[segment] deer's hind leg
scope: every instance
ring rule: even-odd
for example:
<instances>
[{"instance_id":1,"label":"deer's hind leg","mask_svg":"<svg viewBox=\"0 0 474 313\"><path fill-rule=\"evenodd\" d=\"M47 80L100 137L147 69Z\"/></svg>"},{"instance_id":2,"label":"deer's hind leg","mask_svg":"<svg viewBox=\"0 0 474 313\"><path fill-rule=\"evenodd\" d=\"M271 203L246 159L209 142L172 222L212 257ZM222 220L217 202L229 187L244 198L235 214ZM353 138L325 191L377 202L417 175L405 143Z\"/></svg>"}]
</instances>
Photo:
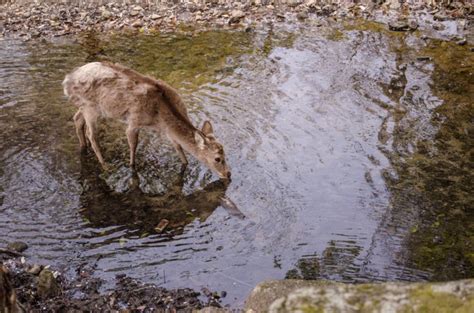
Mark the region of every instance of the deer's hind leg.
<instances>
[{"instance_id":1,"label":"deer's hind leg","mask_svg":"<svg viewBox=\"0 0 474 313\"><path fill-rule=\"evenodd\" d=\"M105 170L106 168L106 164L103 158L101 153L100 148L96 140L98 131L97 123L99 115L94 109L90 108L83 108L82 112L85 122L87 129L86 133L89 140L92 148L97 157L99 162Z\"/></svg>"},{"instance_id":2,"label":"deer's hind leg","mask_svg":"<svg viewBox=\"0 0 474 313\"><path fill-rule=\"evenodd\" d=\"M81 111L81 109L79 109L75 114L73 118L77 136L79 140L80 147L80 151L83 152L86 150L87 144L85 133L86 128L85 121L84 117Z\"/></svg>"},{"instance_id":3,"label":"deer's hind leg","mask_svg":"<svg viewBox=\"0 0 474 313\"><path fill-rule=\"evenodd\" d=\"M132 168L135 164L135 157L137 145L138 144L139 128L133 125L134 124L129 124L127 128L126 133L130 150L130 165Z\"/></svg>"}]
</instances>

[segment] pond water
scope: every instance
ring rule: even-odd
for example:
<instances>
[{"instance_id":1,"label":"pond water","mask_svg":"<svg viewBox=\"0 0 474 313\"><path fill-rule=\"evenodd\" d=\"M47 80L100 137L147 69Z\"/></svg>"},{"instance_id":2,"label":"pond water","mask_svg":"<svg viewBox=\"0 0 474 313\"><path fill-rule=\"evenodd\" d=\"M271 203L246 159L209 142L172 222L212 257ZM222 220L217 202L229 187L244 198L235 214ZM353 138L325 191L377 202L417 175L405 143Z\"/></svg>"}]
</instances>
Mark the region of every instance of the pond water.
<instances>
[{"instance_id":1,"label":"pond water","mask_svg":"<svg viewBox=\"0 0 474 313\"><path fill-rule=\"evenodd\" d=\"M104 288L112 288L115 274L123 274L170 288L186 287L228 292L222 303L238 308L252 288L262 280L287 278L328 279L346 282L397 280L410 281L472 277L474 257L473 180L473 54L468 47L435 40L422 40L419 33L390 33L377 23L359 23L316 26L309 24L270 26L250 32L185 30L171 35L113 35L105 37L89 33L74 41L32 42L0 40L0 245L17 240L28 242L27 258L34 263L51 264L73 276L75 268L85 263L95 268L95 274L109 282ZM113 60L169 82L181 92L195 125L211 119L218 139L224 144L233 179L227 187L193 158L183 174L178 156L166 141L151 133L142 132L138 149L136 175L128 167L128 149L123 125L110 121L102 123L99 143L111 170L103 173L93 154L80 156L72 119L75 110L63 97L61 81L73 68L94 60ZM171 222L161 234L154 229L164 217ZM239 217L223 200L234 204L246 218ZM432 60L417 60L418 56L430 56Z\"/></svg>"}]
</instances>

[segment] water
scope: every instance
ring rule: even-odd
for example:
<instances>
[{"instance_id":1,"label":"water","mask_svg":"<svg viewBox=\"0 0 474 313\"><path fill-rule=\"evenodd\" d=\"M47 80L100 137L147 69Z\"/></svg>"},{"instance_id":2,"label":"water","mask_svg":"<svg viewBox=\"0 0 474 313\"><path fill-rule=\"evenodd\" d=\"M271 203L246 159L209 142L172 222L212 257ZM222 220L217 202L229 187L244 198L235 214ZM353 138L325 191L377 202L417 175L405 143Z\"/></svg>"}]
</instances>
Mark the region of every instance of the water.
<instances>
[{"instance_id":1,"label":"water","mask_svg":"<svg viewBox=\"0 0 474 313\"><path fill-rule=\"evenodd\" d=\"M76 41L36 42L0 41L0 176L0 246L17 239L28 243L27 257L33 262L52 264L73 276L75 267L85 263L96 267L96 275L111 283L104 288L110 288L115 274L124 273L138 279L169 287L207 288L228 293L223 302L238 308L254 285L266 279L298 278L329 279L347 282L446 279L473 276L469 261L472 226L472 160L466 158L472 146L472 55L467 48L435 41L432 48L416 34L392 34L372 23L316 27L310 24L259 29L254 32L194 32L190 30L171 35L136 36L118 35L105 38L88 33ZM217 138L224 144L234 180L226 187L194 159L183 174L178 156L166 142L153 134L142 132L138 148L136 176L128 167L128 149L123 126L110 120L101 125L100 144L111 171L102 172L93 154L80 157L72 119L74 108L67 104L60 84L65 74L87 61L114 60L165 80L178 88L189 108L191 119L200 126L205 119L212 119ZM440 180L436 166L446 155L437 152L446 135L460 141L451 147L451 163L467 165L451 176L466 183L450 185L435 194L428 184ZM439 259L424 263L419 261L433 256L432 241L442 231L444 238L466 237L459 255L451 258L440 244ZM452 202L466 222L465 228L450 225L451 204L441 207L437 201L450 204L455 193L460 200ZM446 79L441 72L454 70L453 78L462 91L445 88ZM454 101L468 113L453 117L455 128L443 124L455 111ZM232 207L221 203L226 196L246 218L240 218ZM171 221L162 234L154 229L164 219ZM421 52L433 56L433 61L416 61ZM423 167L419 163L423 150L427 156ZM455 59L465 59L463 68ZM442 277L446 267L453 269Z\"/></svg>"}]
</instances>

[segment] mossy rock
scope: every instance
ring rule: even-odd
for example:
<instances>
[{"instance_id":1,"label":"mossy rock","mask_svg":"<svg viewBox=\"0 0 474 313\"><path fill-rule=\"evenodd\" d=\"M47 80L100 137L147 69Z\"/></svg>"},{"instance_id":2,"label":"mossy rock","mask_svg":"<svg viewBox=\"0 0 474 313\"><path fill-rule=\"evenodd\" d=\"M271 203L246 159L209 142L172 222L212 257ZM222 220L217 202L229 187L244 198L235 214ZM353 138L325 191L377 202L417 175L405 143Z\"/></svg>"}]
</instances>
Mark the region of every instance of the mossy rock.
<instances>
[{"instance_id":1,"label":"mossy rock","mask_svg":"<svg viewBox=\"0 0 474 313\"><path fill-rule=\"evenodd\" d=\"M272 281L261 283L253 290L246 303L245 312L268 312L275 313L298 312L364 312L368 313L377 312L398 312L402 313L421 312L471 312L474 307L474 279L438 283L393 283L355 284L346 284L322 281L306 281L294 280Z\"/></svg>"}]
</instances>

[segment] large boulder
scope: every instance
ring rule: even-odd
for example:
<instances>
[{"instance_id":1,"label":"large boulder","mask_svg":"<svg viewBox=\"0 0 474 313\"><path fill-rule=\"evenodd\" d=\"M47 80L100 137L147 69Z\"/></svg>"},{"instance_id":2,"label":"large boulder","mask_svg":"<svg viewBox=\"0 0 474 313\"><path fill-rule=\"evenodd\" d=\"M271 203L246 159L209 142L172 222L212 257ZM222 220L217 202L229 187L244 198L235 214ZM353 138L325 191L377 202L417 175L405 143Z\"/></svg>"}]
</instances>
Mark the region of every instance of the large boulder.
<instances>
[{"instance_id":1,"label":"large boulder","mask_svg":"<svg viewBox=\"0 0 474 313\"><path fill-rule=\"evenodd\" d=\"M357 284L345 284L333 282L319 281L288 280L263 282L256 286L246 301L245 312L268 312L272 313L301 312L397 312L473 312L474 304L474 279L438 283L389 283Z\"/></svg>"}]
</instances>

